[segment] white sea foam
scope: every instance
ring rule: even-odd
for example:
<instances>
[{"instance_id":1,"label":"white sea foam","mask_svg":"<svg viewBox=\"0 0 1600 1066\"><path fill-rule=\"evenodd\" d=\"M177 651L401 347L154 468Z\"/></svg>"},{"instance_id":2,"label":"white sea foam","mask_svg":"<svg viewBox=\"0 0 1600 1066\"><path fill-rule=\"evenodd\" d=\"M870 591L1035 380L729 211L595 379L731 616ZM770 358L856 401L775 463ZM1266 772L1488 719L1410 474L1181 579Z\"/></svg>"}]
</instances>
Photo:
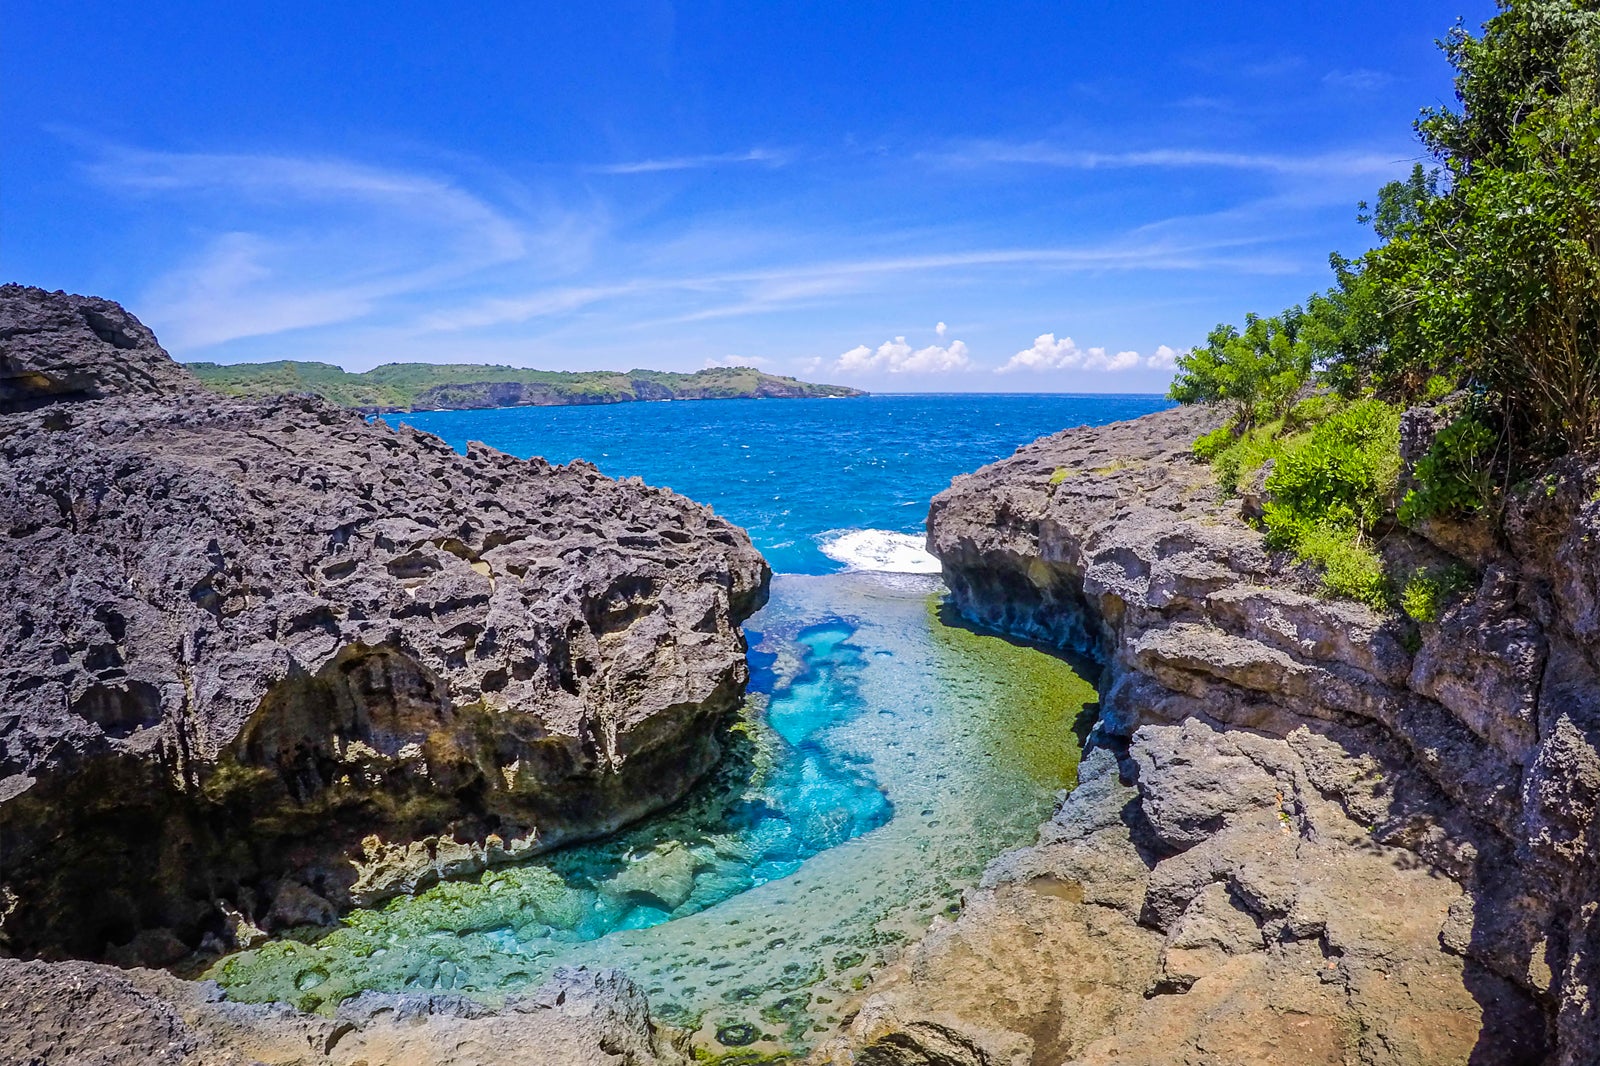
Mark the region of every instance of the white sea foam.
<instances>
[{"instance_id":1,"label":"white sea foam","mask_svg":"<svg viewBox=\"0 0 1600 1066\"><path fill-rule=\"evenodd\" d=\"M861 530L831 531L820 536L820 550L830 558L845 564L849 569L898 573L936 574L941 572L940 561L925 550L923 537L875 529Z\"/></svg>"}]
</instances>

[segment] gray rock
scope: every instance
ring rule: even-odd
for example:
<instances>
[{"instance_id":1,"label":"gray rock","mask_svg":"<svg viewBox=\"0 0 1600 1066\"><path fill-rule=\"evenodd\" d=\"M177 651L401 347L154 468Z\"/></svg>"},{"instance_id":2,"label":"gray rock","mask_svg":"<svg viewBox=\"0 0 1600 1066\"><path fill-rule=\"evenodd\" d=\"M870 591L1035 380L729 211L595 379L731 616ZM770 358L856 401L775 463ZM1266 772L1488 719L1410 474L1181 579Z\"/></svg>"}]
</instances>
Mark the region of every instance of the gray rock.
<instances>
[{"instance_id":1,"label":"gray rock","mask_svg":"<svg viewBox=\"0 0 1600 1066\"><path fill-rule=\"evenodd\" d=\"M719 756L719 732L748 680L740 623L764 601L769 570L742 531L673 492L604 478L592 465L519 460L474 443L463 456L431 435L374 422L308 397L237 403L198 390L134 317L109 302L10 286L0 288L0 364L9 414L0 415L0 509L10 541L0 568L0 629L7 652L0 673L0 941L12 952L95 956L146 929L167 929L192 944L223 927L219 898L246 920L279 926L328 917L317 899L341 909L613 829L680 798Z\"/></svg>"}]
</instances>

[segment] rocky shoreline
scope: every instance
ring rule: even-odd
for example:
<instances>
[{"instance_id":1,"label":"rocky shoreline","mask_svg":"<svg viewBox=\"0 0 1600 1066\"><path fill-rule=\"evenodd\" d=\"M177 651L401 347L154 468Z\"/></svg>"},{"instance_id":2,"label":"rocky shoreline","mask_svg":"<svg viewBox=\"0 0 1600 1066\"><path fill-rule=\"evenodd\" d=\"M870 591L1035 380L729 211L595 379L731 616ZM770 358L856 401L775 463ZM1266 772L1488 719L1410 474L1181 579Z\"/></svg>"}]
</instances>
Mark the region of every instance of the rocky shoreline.
<instances>
[{"instance_id":1,"label":"rocky shoreline","mask_svg":"<svg viewBox=\"0 0 1600 1066\"><path fill-rule=\"evenodd\" d=\"M1255 502L1220 495L1188 446L1217 419L1191 407L1102 428L1064 431L955 483L932 504L928 535L959 609L975 622L1088 653L1103 664L1101 713L1075 789L1032 846L994 862L956 920L941 922L894 972L882 975L846 1034L821 1057L836 1063L1006 1063L1587 1064L1600 1055L1600 1021L1595 1014L1596 802L1600 789L1595 594L1600 501L1594 472L1573 460L1514 501L1505 545L1476 528L1431 526L1427 540L1393 529L1384 550L1463 563L1478 575L1476 591L1427 626L1322 597L1240 517ZM1404 429L1408 459L1422 454L1431 431L1426 412L1413 412Z\"/></svg>"},{"instance_id":2,"label":"rocky shoreline","mask_svg":"<svg viewBox=\"0 0 1600 1066\"><path fill-rule=\"evenodd\" d=\"M0 496L10 547L0 568L6 654L0 682L0 947L21 958L104 960L145 967L254 942L275 930L328 922L340 911L616 828L680 799L714 763L748 677L741 623L764 602L770 571L742 531L675 493L603 477L591 465L525 462L477 445L462 456L429 435L387 426L306 396L258 402L222 400L194 383L132 315L108 300L0 286ZM177 1062L209 1040L181 1036L176 1003L205 1000L193 985L90 965L8 962L7 1039L20 1062L86 1061L38 1029L64 987L91 1003L122 1003L132 1030L171 1029ZM638 993L613 974L594 995L616 1008ZM520 1027L544 1010L509 1006ZM438 1013L426 998L403 1009Z\"/></svg>"},{"instance_id":3,"label":"rocky shoreline","mask_svg":"<svg viewBox=\"0 0 1600 1066\"><path fill-rule=\"evenodd\" d=\"M215 987L140 968L234 946L581 837L602 834L680 797L711 764L748 676L740 625L765 599L769 571L741 531L672 493L472 447L467 454L309 398L232 402L201 391L132 316L108 301L0 287L0 453L9 536L0 752L0 945L0 1059L28 1063L565 1063L682 1063L690 1053L622 974L574 969L496 1009L457 996L360 996L329 1017L224 1002ZM1074 789L1031 846L995 860L961 906L876 980L816 1061L881 1066L1160 1064L1582 1065L1599 1055L1595 809L1600 797L1600 471L1571 459L1512 499L1501 538L1465 525L1387 530L1383 551L1398 559L1467 567L1476 588L1427 625L1326 598L1244 519L1260 501L1223 495L1189 447L1217 416L1187 408L1043 439L956 483L933 502L928 533L956 606L972 622L1089 656L1100 664L1100 713ZM1425 451L1435 422L1417 410L1403 424L1407 459Z\"/></svg>"}]
</instances>

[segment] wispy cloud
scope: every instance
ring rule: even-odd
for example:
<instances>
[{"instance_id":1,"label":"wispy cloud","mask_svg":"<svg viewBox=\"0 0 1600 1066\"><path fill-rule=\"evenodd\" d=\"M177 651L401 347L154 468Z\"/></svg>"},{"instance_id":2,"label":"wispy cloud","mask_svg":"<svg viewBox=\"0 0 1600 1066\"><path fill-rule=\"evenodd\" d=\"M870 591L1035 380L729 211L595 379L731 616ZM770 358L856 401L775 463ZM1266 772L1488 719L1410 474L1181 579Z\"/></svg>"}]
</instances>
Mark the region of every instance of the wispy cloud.
<instances>
[{"instance_id":1,"label":"wispy cloud","mask_svg":"<svg viewBox=\"0 0 1600 1066\"><path fill-rule=\"evenodd\" d=\"M1187 148L1166 148L1111 152L1065 148L1044 142L1021 142L981 141L928 157L947 165L967 167L1010 165L1023 165L1082 170L1144 168L1161 169L1224 169L1299 176L1338 174L1345 176L1385 175L1394 171L1398 162L1391 156L1368 151L1345 151L1298 155Z\"/></svg>"},{"instance_id":2,"label":"wispy cloud","mask_svg":"<svg viewBox=\"0 0 1600 1066\"><path fill-rule=\"evenodd\" d=\"M446 177L367 165L339 159L245 154L160 152L112 146L101 150L83 169L92 182L129 196L172 203L183 211L190 227L203 235L196 248L150 282L143 301L151 318L162 323L164 340L176 351L199 349L234 340L356 320L372 314L383 302L443 286L492 267L525 260L558 246L563 257L582 242L583 226L568 216L542 220L563 234L557 246L528 219L513 214Z\"/></svg>"},{"instance_id":3,"label":"wispy cloud","mask_svg":"<svg viewBox=\"0 0 1600 1066\"><path fill-rule=\"evenodd\" d=\"M585 169L593 173L617 175L626 175L691 170L752 163L775 167L785 166L791 157L787 153L758 148L743 152L694 155L648 159L590 166Z\"/></svg>"},{"instance_id":4,"label":"wispy cloud","mask_svg":"<svg viewBox=\"0 0 1600 1066\"><path fill-rule=\"evenodd\" d=\"M1282 276L1305 268L1284 249L1284 219L1176 217L1090 238L1067 226L1033 244L979 243L1025 232L955 221L901 229L843 224L824 211L798 219L747 206L734 213L692 213L670 224L630 221L628 200L607 198L571 175L528 186L461 165L451 171L277 154L162 152L101 146L83 170L97 184L157 212L172 239L163 268L146 287L138 306L174 351L190 357L274 357L300 351L372 353L372 357L465 358L491 350L582 359L584 351L623 351L631 359L641 334L691 367L746 348L738 318L790 313L784 341L755 347L792 370L799 352L837 351L859 336L891 337L817 363L842 373L907 375L947 373L975 366L968 343L989 344L983 329L937 327L917 347L893 321L863 328L859 317L820 346L791 325L813 315L820 321L898 302L1057 286L1057 275L1071 275L1087 287L1105 286L1108 275L1165 272ZM619 173L777 160L776 152L617 164ZM1157 153L1097 157L1086 166L1152 165ZM960 303L922 309L928 322ZM292 329L308 331L290 342L275 339Z\"/></svg>"},{"instance_id":5,"label":"wispy cloud","mask_svg":"<svg viewBox=\"0 0 1600 1066\"><path fill-rule=\"evenodd\" d=\"M1385 87L1393 81L1392 76L1382 72L1365 68L1357 68L1350 70L1335 70L1328 73L1322 79L1324 85L1337 90L1364 93L1374 92Z\"/></svg>"},{"instance_id":6,"label":"wispy cloud","mask_svg":"<svg viewBox=\"0 0 1600 1066\"><path fill-rule=\"evenodd\" d=\"M112 147L84 170L102 185L153 194L217 193L246 197L272 206L287 201L355 204L380 209L397 210L468 229L484 252L504 258L517 257L524 249L521 228L492 206L448 180L425 175L383 169L342 160L265 155L156 152Z\"/></svg>"},{"instance_id":7,"label":"wispy cloud","mask_svg":"<svg viewBox=\"0 0 1600 1066\"><path fill-rule=\"evenodd\" d=\"M442 332L533 320L612 300L673 291L690 293L711 301L707 306L663 320L678 323L758 314L812 302L822 297L864 292L894 276L919 273L933 274L1013 267L1073 271L1180 271L1210 268L1269 275L1298 271L1300 265L1272 255L1249 252L1258 239L1231 237L1198 242L1161 238L1070 247L993 249L851 260L829 260L764 269L675 276L643 277L612 285L539 290L523 296L497 298L427 316L418 325Z\"/></svg>"}]
</instances>

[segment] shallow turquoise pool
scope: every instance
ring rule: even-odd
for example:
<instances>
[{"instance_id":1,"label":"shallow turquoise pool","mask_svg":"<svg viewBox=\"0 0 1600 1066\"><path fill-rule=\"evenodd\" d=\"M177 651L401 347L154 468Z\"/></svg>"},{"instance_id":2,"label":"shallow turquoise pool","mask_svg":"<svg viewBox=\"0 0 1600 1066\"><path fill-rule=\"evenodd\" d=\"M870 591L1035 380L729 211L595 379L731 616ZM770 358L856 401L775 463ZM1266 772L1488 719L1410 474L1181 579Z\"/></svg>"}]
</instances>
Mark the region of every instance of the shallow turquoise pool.
<instances>
[{"instance_id":1,"label":"shallow turquoise pool","mask_svg":"<svg viewBox=\"0 0 1600 1066\"><path fill-rule=\"evenodd\" d=\"M558 965L618 966L645 985L657 1016L693 1030L706 1049L796 1050L836 1022L868 978L956 901L993 855L1030 840L1058 790L1072 783L1079 748L1074 728L1093 691L1065 662L1037 650L943 623L936 579L878 574L776 577L770 604L751 623L752 697L716 774L686 802L606 842L577 846L350 915L340 928L282 940L225 959L209 972L237 999L288 1001L324 1009L363 989L456 991L491 998L538 984Z\"/></svg>"}]
</instances>

